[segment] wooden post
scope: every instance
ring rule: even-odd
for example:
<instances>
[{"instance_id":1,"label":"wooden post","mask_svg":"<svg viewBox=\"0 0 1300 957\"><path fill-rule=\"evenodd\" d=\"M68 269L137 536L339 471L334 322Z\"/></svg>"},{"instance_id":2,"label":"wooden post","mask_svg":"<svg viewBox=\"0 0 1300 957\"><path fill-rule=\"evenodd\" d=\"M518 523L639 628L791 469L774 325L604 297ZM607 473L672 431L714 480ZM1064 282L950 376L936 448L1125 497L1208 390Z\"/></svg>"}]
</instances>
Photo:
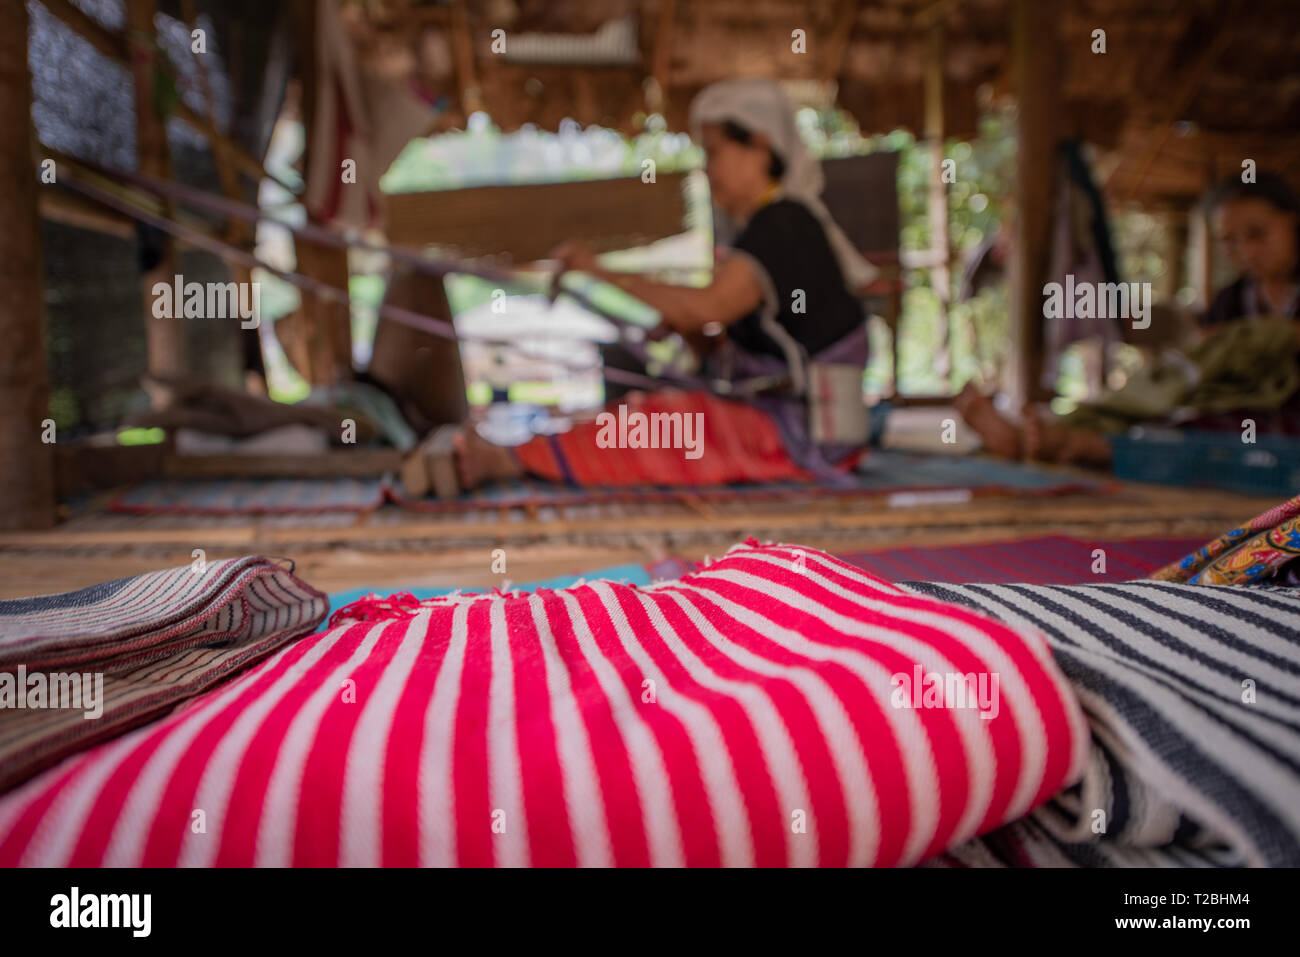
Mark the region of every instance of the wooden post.
<instances>
[{"instance_id":1,"label":"wooden post","mask_svg":"<svg viewBox=\"0 0 1300 957\"><path fill-rule=\"evenodd\" d=\"M460 94L461 106L467 117L472 113L483 109L483 100L475 63L472 40L469 28L468 17L464 0L452 0L451 9L451 44Z\"/></svg>"},{"instance_id":2,"label":"wooden post","mask_svg":"<svg viewBox=\"0 0 1300 957\"><path fill-rule=\"evenodd\" d=\"M297 318L287 317L276 324L277 334L292 335L295 326L301 339L302 368L297 369L312 385L331 385L351 378L351 313L346 304L319 298L304 290L301 295L301 309ZM297 0L292 8L301 95L304 135L303 170L310 169L318 80L316 49L316 7L310 0ZM294 241L297 271L320 282L346 291L350 282L347 250L317 243L295 234ZM329 225L318 221L309 208L308 220L313 226Z\"/></svg>"},{"instance_id":3,"label":"wooden post","mask_svg":"<svg viewBox=\"0 0 1300 957\"><path fill-rule=\"evenodd\" d=\"M312 385L332 385L352 378L351 353L351 313L347 303L320 298L304 290L301 296L304 334L307 338L308 368L298 370ZM295 236L297 271L310 278L342 290L347 290L349 283L349 265L346 250L312 241L301 236Z\"/></svg>"},{"instance_id":4,"label":"wooden post","mask_svg":"<svg viewBox=\"0 0 1300 957\"><path fill-rule=\"evenodd\" d=\"M293 46L299 89L299 109L304 138L301 166L304 176L310 168L311 154L311 126L315 118L317 77L316 24L316 5L314 0L292 0L290 17L293 33Z\"/></svg>"},{"instance_id":5,"label":"wooden post","mask_svg":"<svg viewBox=\"0 0 1300 957\"><path fill-rule=\"evenodd\" d=\"M645 106L648 113L662 113L666 111L667 103L667 95L670 83L672 44L675 28L676 0L661 0L658 21L655 28L655 37L650 66L650 74L643 88ZM645 17L643 16L642 24L645 29Z\"/></svg>"},{"instance_id":6,"label":"wooden post","mask_svg":"<svg viewBox=\"0 0 1300 957\"><path fill-rule=\"evenodd\" d=\"M368 373L400 399L403 412L416 431L422 434L437 425L462 422L468 411L465 380L458 343L381 317L376 330ZM385 305L398 306L450 321L452 315L442 279L405 268L394 270L384 297Z\"/></svg>"},{"instance_id":7,"label":"wooden post","mask_svg":"<svg viewBox=\"0 0 1300 957\"><path fill-rule=\"evenodd\" d=\"M844 56L850 42L860 3L859 0L839 0L832 29L825 46L825 53L820 64L819 79L824 83L836 80L843 67Z\"/></svg>"},{"instance_id":8,"label":"wooden post","mask_svg":"<svg viewBox=\"0 0 1300 957\"><path fill-rule=\"evenodd\" d=\"M943 154L945 135L944 94L944 23L937 19L928 29L927 48L924 83L925 135L931 158L931 172L928 190L928 218L931 236L930 245L934 259L931 268L931 284L938 301L940 338L935 366L951 387L952 357L952 339L949 314L951 291L948 194L943 178Z\"/></svg>"},{"instance_id":9,"label":"wooden post","mask_svg":"<svg viewBox=\"0 0 1300 957\"><path fill-rule=\"evenodd\" d=\"M245 387L251 392L264 395L267 391L265 366L262 354L259 328L246 329L240 328L239 334L243 356ZM209 137L209 144L214 160L222 193L229 199L241 203L245 198L241 188L239 174L226 138L220 134ZM192 52L211 130L218 134L215 100L204 54ZM252 251L255 227L235 217L226 220L225 241L239 248ZM253 282L251 270L247 265L226 261L233 279L245 287ZM198 16L195 0L182 0L181 5L184 21L192 32L198 28Z\"/></svg>"},{"instance_id":10,"label":"wooden post","mask_svg":"<svg viewBox=\"0 0 1300 957\"><path fill-rule=\"evenodd\" d=\"M43 422L48 416L48 363L45 345L42 266L37 191L57 188L38 185L33 153L31 114L31 81L28 69L28 17L25 3L0 4L0 127L9 133L0 142L0 202L4 227L0 231L0 390L0 529L35 528L51 526L54 517L53 446L42 442Z\"/></svg>"},{"instance_id":11,"label":"wooden post","mask_svg":"<svg viewBox=\"0 0 1300 957\"><path fill-rule=\"evenodd\" d=\"M1052 197L1057 161L1057 128L1063 60L1057 22L1060 13L1054 5L1035 0L1013 0L1011 11L1013 74L1018 107L1017 162L1015 189L1015 223L1009 285L1010 358L1006 388L1014 407L1043 396L1041 377L1043 367L1042 290L1049 259Z\"/></svg>"},{"instance_id":12,"label":"wooden post","mask_svg":"<svg viewBox=\"0 0 1300 957\"><path fill-rule=\"evenodd\" d=\"M1162 252L1166 261L1166 270L1156 294L1156 302L1176 302L1178 294L1185 284L1190 220L1188 210L1179 204L1161 211L1161 219L1166 239Z\"/></svg>"},{"instance_id":13,"label":"wooden post","mask_svg":"<svg viewBox=\"0 0 1300 957\"><path fill-rule=\"evenodd\" d=\"M208 139L222 192L227 198L237 201L243 200L237 169L233 160L227 138L219 133L215 104L207 63L204 58L206 54L191 51L199 84L204 100L207 116L216 135ZM251 228L243 221L232 217L226 224L225 237L227 241L242 248L248 239ZM190 28L191 33L198 28L198 15L195 0L181 0L181 9L185 25Z\"/></svg>"},{"instance_id":14,"label":"wooden post","mask_svg":"<svg viewBox=\"0 0 1300 957\"><path fill-rule=\"evenodd\" d=\"M156 57L160 55L155 43L154 19L157 11L156 0L127 0L127 10L129 59L133 82L138 167L142 173L164 180L170 180L169 153L165 125L157 110L155 96ZM158 318L153 315L153 287L157 282L172 283L177 271L175 244L170 236L162 235L159 239L160 257L156 265L142 276L142 296L145 310L147 366L150 373L162 376L178 376L187 372L181 318ZM172 216L171 203L164 201L165 215Z\"/></svg>"},{"instance_id":15,"label":"wooden post","mask_svg":"<svg viewBox=\"0 0 1300 957\"><path fill-rule=\"evenodd\" d=\"M1195 203L1187 211L1188 257L1189 283L1195 294L1195 306L1202 310L1208 308L1213 296L1213 246L1208 219L1203 204Z\"/></svg>"}]
</instances>

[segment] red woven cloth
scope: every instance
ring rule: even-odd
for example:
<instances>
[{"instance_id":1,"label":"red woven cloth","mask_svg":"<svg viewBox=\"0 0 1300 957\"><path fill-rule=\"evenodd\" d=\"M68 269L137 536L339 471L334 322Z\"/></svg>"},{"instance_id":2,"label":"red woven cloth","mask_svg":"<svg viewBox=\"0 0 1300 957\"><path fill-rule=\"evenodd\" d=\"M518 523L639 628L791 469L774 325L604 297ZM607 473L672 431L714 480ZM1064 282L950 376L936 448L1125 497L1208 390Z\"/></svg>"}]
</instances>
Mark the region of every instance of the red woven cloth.
<instances>
[{"instance_id":1,"label":"red woven cloth","mask_svg":"<svg viewBox=\"0 0 1300 957\"><path fill-rule=\"evenodd\" d=\"M1023 815L1080 776L1088 737L1080 708L1039 634L1018 631L962 608L910 595L814 549L749 544L681 580L638 588L602 581L537 594L462 596L390 605L392 618L370 601L368 617L302 640L243 677L151 725L63 762L0 800L0 865L909 865ZM917 693L933 676L999 676L993 708ZM922 679L909 694L899 682Z\"/></svg>"},{"instance_id":2,"label":"red woven cloth","mask_svg":"<svg viewBox=\"0 0 1300 957\"><path fill-rule=\"evenodd\" d=\"M1126 581L1145 577L1157 568L1188 553L1201 540L1185 538L1159 539L1087 540L1064 536L1047 536L1015 541L891 548L870 551L841 553L845 560L863 570L892 582L913 581L944 583L1086 584Z\"/></svg>"},{"instance_id":3,"label":"red woven cloth","mask_svg":"<svg viewBox=\"0 0 1300 957\"><path fill-rule=\"evenodd\" d=\"M702 391L664 389L648 393L634 392L606 409L618 423L619 405L625 406L623 421L637 425L636 416L645 416L641 436L628 427L608 429L609 420L585 422L560 435L534 439L514 450L520 463L529 473L554 482L568 481L581 486L623 487L640 485L707 486L741 482L767 482L810 479L810 475L791 461L774 422L765 412L741 402L722 399ZM636 443L664 434L663 420L651 416L677 416L676 424L696 415L703 431L698 457L688 457L686 447L636 447ZM603 428L606 440L619 437L632 443L624 446L601 444Z\"/></svg>"}]
</instances>

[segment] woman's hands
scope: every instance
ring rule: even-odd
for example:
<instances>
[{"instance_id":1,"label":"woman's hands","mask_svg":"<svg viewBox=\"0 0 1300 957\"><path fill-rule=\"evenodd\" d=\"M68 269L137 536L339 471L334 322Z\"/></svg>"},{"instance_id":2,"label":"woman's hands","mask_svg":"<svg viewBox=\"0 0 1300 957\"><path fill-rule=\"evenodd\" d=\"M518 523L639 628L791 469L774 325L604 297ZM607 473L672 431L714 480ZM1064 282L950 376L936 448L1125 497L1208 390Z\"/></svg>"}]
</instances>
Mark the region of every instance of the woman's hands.
<instances>
[{"instance_id":1,"label":"woman's hands","mask_svg":"<svg viewBox=\"0 0 1300 957\"><path fill-rule=\"evenodd\" d=\"M573 240L562 243L551 252L550 258L560 261L560 273L571 271L595 272L598 268L595 252L587 242L580 240Z\"/></svg>"},{"instance_id":2,"label":"woman's hands","mask_svg":"<svg viewBox=\"0 0 1300 957\"><path fill-rule=\"evenodd\" d=\"M700 288L674 285L655 281L634 273L612 272L599 266L594 252L587 242L571 240L555 248L550 255L561 264L552 285L553 295L561 277L568 271L582 271L614 285L657 310L666 329L657 329L652 335L659 336L671 331L688 338L701 336L707 327L712 335L750 313L762 304L764 292L751 260L734 254L720 257L710 286Z\"/></svg>"}]
</instances>

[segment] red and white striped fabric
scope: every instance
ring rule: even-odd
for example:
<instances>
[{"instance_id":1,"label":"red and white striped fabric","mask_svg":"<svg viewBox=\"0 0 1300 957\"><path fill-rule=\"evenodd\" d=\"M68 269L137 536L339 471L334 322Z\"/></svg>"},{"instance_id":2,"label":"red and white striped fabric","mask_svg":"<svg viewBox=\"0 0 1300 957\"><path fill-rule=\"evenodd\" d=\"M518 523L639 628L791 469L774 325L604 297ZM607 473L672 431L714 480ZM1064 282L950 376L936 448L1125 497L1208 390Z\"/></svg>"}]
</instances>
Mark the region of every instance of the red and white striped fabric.
<instances>
[{"instance_id":1,"label":"red and white striped fabric","mask_svg":"<svg viewBox=\"0 0 1300 957\"><path fill-rule=\"evenodd\" d=\"M0 865L893 865L914 863L1024 814L1079 777L1088 748L1085 718L1042 638L951 605L911 595L816 550L747 544L681 580L639 588L601 581L535 594L458 596L426 602L405 617L352 621L300 641L236 681L145 728L66 761L0 800ZM957 707L898 708L892 675L914 675L917 665L927 674L998 674L1000 693L996 717Z\"/></svg>"},{"instance_id":2,"label":"red and white striped fabric","mask_svg":"<svg viewBox=\"0 0 1300 957\"><path fill-rule=\"evenodd\" d=\"M783 442L773 417L749 403L721 398L704 391L663 389L650 392L632 392L605 407L615 417L646 416L644 421L685 422L687 417L699 415L700 456L688 458L681 448L654 440L654 446L605 446L600 442L603 426L594 421L577 422L568 432L533 439L513 450L520 465L531 474L551 482L563 482L585 487L632 487L646 485L694 488L740 483L808 480L810 474L794 463Z\"/></svg>"}]
</instances>

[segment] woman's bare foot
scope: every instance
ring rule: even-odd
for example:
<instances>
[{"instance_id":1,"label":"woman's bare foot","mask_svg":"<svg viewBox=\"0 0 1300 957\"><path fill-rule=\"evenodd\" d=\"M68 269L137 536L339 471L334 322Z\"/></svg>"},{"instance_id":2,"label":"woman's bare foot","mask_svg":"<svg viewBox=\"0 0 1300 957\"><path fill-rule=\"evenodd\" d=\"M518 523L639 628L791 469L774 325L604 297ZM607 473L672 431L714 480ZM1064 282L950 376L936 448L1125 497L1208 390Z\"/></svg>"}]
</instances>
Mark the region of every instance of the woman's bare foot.
<instances>
[{"instance_id":1,"label":"woman's bare foot","mask_svg":"<svg viewBox=\"0 0 1300 957\"><path fill-rule=\"evenodd\" d=\"M978 391L969 381L954 399L954 405L967 424L977 432L988 451L1000 457L1016 459L1021 458L1023 443L1022 430L997 412L990 399Z\"/></svg>"},{"instance_id":2,"label":"woman's bare foot","mask_svg":"<svg viewBox=\"0 0 1300 957\"><path fill-rule=\"evenodd\" d=\"M453 439L456 456L457 473L464 489L470 489L494 480L515 478L522 475L523 471L508 448L492 444L480 436L471 423L465 423Z\"/></svg>"},{"instance_id":3,"label":"woman's bare foot","mask_svg":"<svg viewBox=\"0 0 1300 957\"><path fill-rule=\"evenodd\" d=\"M1058 456L1058 461L1063 464L1076 464L1103 467L1108 467L1112 464L1113 450L1111 443L1100 433L1078 429L1062 429L1065 439Z\"/></svg>"},{"instance_id":4,"label":"woman's bare foot","mask_svg":"<svg viewBox=\"0 0 1300 957\"><path fill-rule=\"evenodd\" d=\"M1026 405L1024 411L1024 446L1027 459L1067 465L1110 466L1112 457L1112 447L1104 436L1096 432L1065 427L1054 421L1050 413L1042 415L1033 407Z\"/></svg>"},{"instance_id":5,"label":"woman's bare foot","mask_svg":"<svg viewBox=\"0 0 1300 957\"><path fill-rule=\"evenodd\" d=\"M1051 421L1050 417L1044 417L1038 408L1027 403L1022 410L1023 427L1024 457L1031 461L1057 462L1066 443L1067 431Z\"/></svg>"}]
</instances>

